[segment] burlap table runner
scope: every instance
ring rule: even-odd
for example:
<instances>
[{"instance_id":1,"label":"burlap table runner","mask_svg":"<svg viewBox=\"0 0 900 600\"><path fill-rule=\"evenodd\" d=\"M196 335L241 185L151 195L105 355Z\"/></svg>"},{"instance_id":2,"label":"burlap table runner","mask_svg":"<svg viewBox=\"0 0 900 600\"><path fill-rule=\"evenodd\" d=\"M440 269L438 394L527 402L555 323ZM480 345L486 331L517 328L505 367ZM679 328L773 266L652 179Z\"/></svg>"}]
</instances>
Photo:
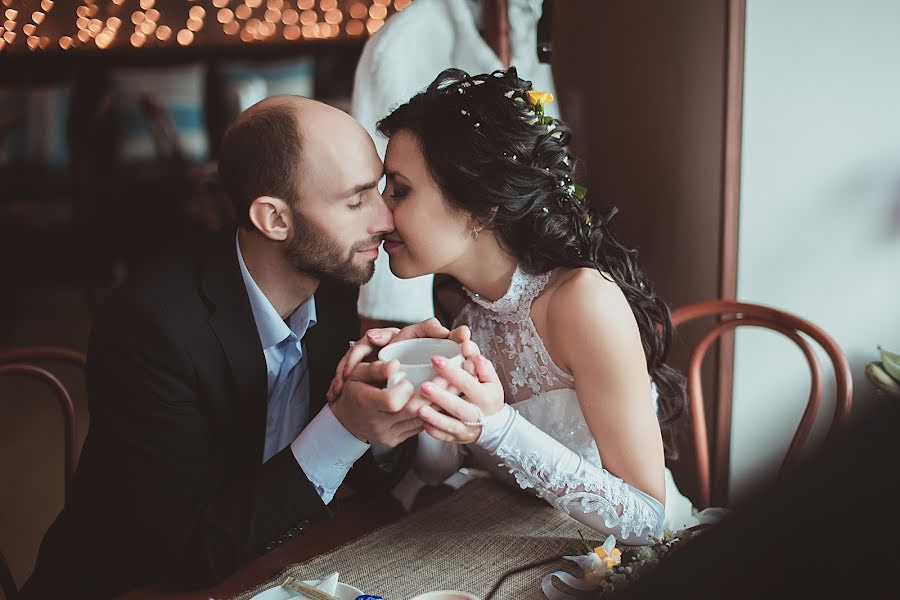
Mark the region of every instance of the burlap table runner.
<instances>
[{"instance_id":1,"label":"burlap table runner","mask_svg":"<svg viewBox=\"0 0 900 600\"><path fill-rule=\"evenodd\" d=\"M584 552L578 529L591 538L594 533L545 502L491 480L474 480L442 501L325 554L288 567L270 580L231 599L248 600L253 596L282 582L288 574L303 579L318 579L334 571L340 572L340 581L353 585L366 593L383 596L387 600L407 600L420 593L440 589L457 589L484 597L504 574L513 569L538 560ZM555 570L565 570L580 576L577 565L560 558L555 562L512 575L504 581L494 598L545 599L540 587L541 577Z\"/></svg>"}]
</instances>

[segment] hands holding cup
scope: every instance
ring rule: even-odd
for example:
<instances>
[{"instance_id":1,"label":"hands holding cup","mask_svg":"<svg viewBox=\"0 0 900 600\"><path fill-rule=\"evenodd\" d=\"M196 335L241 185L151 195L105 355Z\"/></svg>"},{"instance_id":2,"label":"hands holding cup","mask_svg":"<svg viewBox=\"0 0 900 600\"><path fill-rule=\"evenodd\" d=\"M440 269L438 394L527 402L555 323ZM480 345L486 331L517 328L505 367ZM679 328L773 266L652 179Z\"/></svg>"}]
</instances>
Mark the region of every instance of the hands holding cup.
<instances>
[{"instance_id":1,"label":"hands holding cup","mask_svg":"<svg viewBox=\"0 0 900 600\"><path fill-rule=\"evenodd\" d=\"M370 443L376 443L392 448L422 431L423 425L416 413L419 406L411 402L414 392L413 386L405 380L391 387L384 387L387 380L400 369L397 362L386 363L385 362L361 363L353 371L344 384L342 394L329 403L331 411L346 430L361 440Z\"/></svg>"},{"instance_id":2,"label":"hands holding cup","mask_svg":"<svg viewBox=\"0 0 900 600\"><path fill-rule=\"evenodd\" d=\"M402 329L390 328L371 330L351 347L340 363L328 394L335 415L350 432L363 439L393 446L424 429L436 439L461 444L474 442L480 434L482 417L498 412L503 406L503 390L492 364L481 356L479 348L471 341L469 328L464 326L451 331L444 327L434 318ZM370 363L361 362L379 347L378 361ZM462 391L467 399L458 397Z\"/></svg>"},{"instance_id":3,"label":"hands holding cup","mask_svg":"<svg viewBox=\"0 0 900 600\"><path fill-rule=\"evenodd\" d=\"M462 367L455 366L441 357L433 357L432 362L439 374L435 380L422 384L420 394L431 403L418 407L417 414L424 424L424 430L433 437L442 441L459 444L474 444L481 435L484 419L499 412L505 404L503 388L492 363L479 352L467 357Z\"/></svg>"},{"instance_id":4,"label":"hands holding cup","mask_svg":"<svg viewBox=\"0 0 900 600\"><path fill-rule=\"evenodd\" d=\"M377 353L378 360L387 363L398 361L400 370L393 373L387 382L387 386L391 387L404 380L409 381L417 391L424 383L432 381L439 374L432 361L432 357L440 357L449 365L456 367L462 367L464 360L461 345L452 339L419 338L397 341L385 346Z\"/></svg>"},{"instance_id":5,"label":"hands holding cup","mask_svg":"<svg viewBox=\"0 0 900 600\"><path fill-rule=\"evenodd\" d=\"M466 343L470 342L471 334L468 326L461 326L451 331L445 327L435 317L425 321L399 329L394 327L389 328L371 329L359 340L353 344L338 365L335 376L329 389L327 397L329 402L333 402L342 394L344 385L356 367L377 350L391 344L407 340L420 339L431 339L452 340L460 345L464 355L466 350L471 350Z\"/></svg>"},{"instance_id":6,"label":"hands holding cup","mask_svg":"<svg viewBox=\"0 0 900 600\"><path fill-rule=\"evenodd\" d=\"M461 327L451 332L435 318L402 329L390 328L371 330L360 340L353 344L340 363L328 393L328 401L335 416L348 431L363 441L394 447L422 430L423 425L417 414L418 409L428 403L416 391L416 387L407 378L409 373L418 374L419 370L410 364L401 376L400 362L395 360L366 363L362 360L387 343L408 340L428 343L439 342L452 345L449 349L445 346L444 353L450 358L462 352L462 344L470 343L468 327Z\"/></svg>"}]
</instances>

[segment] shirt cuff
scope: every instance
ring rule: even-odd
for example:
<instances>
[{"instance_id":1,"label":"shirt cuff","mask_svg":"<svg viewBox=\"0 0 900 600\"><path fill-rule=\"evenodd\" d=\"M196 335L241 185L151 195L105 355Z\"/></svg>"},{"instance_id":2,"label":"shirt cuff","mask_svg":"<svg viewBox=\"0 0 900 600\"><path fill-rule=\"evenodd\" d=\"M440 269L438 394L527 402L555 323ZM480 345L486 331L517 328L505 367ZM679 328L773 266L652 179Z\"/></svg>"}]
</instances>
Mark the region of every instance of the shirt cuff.
<instances>
[{"instance_id":1,"label":"shirt cuff","mask_svg":"<svg viewBox=\"0 0 900 600\"><path fill-rule=\"evenodd\" d=\"M392 456L396 449L391 447L385 446L378 444L372 444L371 446L373 455L377 464L382 465L390 463Z\"/></svg>"},{"instance_id":2,"label":"shirt cuff","mask_svg":"<svg viewBox=\"0 0 900 600\"><path fill-rule=\"evenodd\" d=\"M326 405L302 431L291 444L291 450L299 465L315 488L324 502L328 504L343 481L352 465L369 449L370 445L360 440L344 428L334 415L329 405Z\"/></svg>"}]
</instances>

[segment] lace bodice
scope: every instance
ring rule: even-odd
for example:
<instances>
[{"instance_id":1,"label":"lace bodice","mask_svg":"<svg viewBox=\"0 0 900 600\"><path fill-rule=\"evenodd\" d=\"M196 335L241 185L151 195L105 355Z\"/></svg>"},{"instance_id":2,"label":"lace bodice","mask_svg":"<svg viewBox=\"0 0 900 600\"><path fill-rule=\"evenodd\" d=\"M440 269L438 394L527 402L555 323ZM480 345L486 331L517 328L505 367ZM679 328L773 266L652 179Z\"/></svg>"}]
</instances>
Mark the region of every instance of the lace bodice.
<instances>
[{"instance_id":1,"label":"lace bodice","mask_svg":"<svg viewBox=\"0 0 900 600\"><path fill-rule=\"evenodd\" d=\"M509 288L505 295L496 301L491 302L464 288L472 301L461 312L456 321L456 325L467 324L472 331L472 338L485 356L494 364L503 384L508 403L515 403L539 394L562 388L574 388L574 379L553 362L531 318L532 303L549 281L550 273L532 275L517 268L513 274Z\"/></svg>"}]
</instances>

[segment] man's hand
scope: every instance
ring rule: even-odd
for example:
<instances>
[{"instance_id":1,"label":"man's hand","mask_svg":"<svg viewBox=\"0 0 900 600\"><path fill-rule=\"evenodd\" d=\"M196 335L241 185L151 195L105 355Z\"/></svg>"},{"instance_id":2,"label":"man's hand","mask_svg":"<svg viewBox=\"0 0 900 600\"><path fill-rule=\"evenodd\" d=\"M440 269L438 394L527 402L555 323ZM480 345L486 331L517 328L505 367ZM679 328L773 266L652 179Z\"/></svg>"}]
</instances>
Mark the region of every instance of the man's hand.
<instances>
[{"instance_id":1,"label":"man's hand","mask_svg":"<svg viewBox=\"0 0 900 600\"><path fill-rule=\"evenodd\" d=\"M352 371L368 356L379 349L391 343L409 339L422 338L436 338L443 339L448 338L462 345L469 341L471 337L471 332L467 326L461 326L451 331L445 327L435 317L425 321L399 329L395 328L370 329L344 356L337 367L335 376L329 389L327 396L329 402L333 402L342 393L346 382Z\"/></svg>"},{"instance_id":2,"label":"man's hand","mask_svg":"<svg viewBox=\"0 0 900 600\"><path fill-rule=\"evenodd\" d=\"M388 378L399 369L398 361L379 362L358 364L344 384L342 392L331 404L331 409L335 416L348 431L358 438L369 443L376 443L393 448L422 430L422 422L415 414L425 404L425 400L411 401L416 396L412 384L405 380L389 388L382 388Z\"/></svg>"}]
</instances>

